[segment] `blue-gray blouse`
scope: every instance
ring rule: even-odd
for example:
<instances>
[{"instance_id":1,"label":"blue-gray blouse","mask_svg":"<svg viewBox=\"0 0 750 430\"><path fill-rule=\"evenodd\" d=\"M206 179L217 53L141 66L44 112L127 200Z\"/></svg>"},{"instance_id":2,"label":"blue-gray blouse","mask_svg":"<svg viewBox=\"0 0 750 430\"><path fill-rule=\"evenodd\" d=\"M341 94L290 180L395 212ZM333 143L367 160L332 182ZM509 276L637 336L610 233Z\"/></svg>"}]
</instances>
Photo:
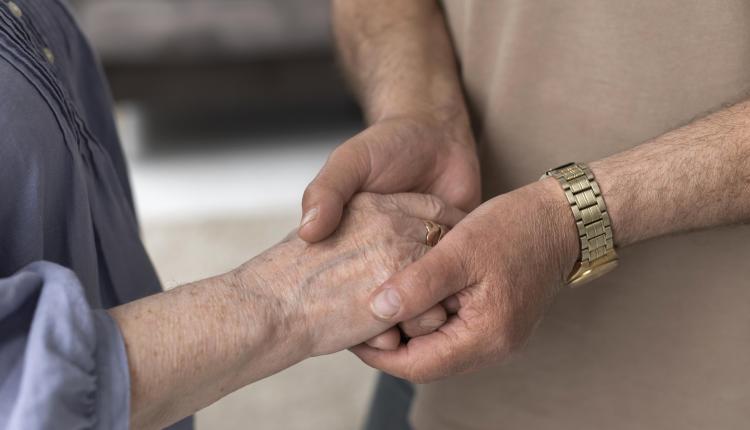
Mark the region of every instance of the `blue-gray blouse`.
<instances>
[{"instance_id":1,"label":"blue-gray blouse","mask_svg":"<svg viewBox=\"0 0 750 430\"><path fill-rule=\"evenodd\" d=\"M141 242L124 161L112 117L112 108L108 90L97 62L67 8L60 0L0 0L0 428L23 429L127 429L129 412L129 375L123 339L116 325L104 309L161 291L159 281ZM175 427L190 428L189 419Z\"/></svg>"}]
</instances>

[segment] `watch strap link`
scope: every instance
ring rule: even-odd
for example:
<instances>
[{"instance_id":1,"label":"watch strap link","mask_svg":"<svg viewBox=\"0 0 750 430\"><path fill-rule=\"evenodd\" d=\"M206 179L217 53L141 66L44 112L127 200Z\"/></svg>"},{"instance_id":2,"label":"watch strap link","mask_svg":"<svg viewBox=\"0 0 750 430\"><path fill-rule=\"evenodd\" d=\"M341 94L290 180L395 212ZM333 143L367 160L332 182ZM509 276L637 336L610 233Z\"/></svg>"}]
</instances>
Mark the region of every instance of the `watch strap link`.
<instances>
[{"instance_id":1,"label":"watch strap link","mask_svg":"<svg viewBox=\"0 0 750 430\"><path fill-rule=\"evenodd\" d=\"M554 177L560 184L570 205L575 221L580 241L580 259L567 282L573 285L585 280L595 267L617 260L613 238L610 218L600 189L590 169L584 163L571 163L547 172L546 176Z\"/></svg>"}]
</instances>

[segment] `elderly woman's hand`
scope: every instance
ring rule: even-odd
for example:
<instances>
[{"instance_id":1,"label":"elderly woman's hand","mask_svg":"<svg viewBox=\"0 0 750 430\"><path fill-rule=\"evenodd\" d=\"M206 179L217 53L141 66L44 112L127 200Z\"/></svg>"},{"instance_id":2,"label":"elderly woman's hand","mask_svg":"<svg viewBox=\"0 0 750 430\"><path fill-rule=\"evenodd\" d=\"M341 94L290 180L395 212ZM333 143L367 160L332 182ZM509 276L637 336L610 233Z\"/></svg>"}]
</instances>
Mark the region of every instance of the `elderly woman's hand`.
<instances>
[{"instance_id":1,"label":"elderly woman's hand","mask_svg":"<svg viewBox=\"0 0 750 430\"><path fill-rule=\"evenodd\" d=\"M427 251L425 219L452 226L465 214L444 205L438 198L417 194L384 195L362 194L355 197L347 207L342 224L332 236L319 243L307 244L292 233L283 241L237 269L225 274L199 281L113 308L109 312L121 330L127 352L131 392L131 423L134 428L162 428L206 406L233 391L312 356L330 353L354 346L378 335L370 344L382 349L398 347L400 338L398 330L373 315L373 311L383 315L383 308L393 304L375 301L370 309L371 292L398 271L421 257ZM433 331L446 320L445 310L437 304L403 328L407 335L414 335L421 318L431 323Z\"/></svg>"},{"instance_id":2,"label":"elderly woman's hand","mask_svg":"<svg viewBox=\"0 0 750 430\"><path fill-rule=\"evenodd\" d=\"M464 216L462 212L446 205L435 197L419 194L405 194L383 195L364 193L354 197L347 207L343 221L336 232L324 242L309 244L290 234L287 239L239 268L234 273L240 284L249 279L254 287L248 289L248 293L261 296L271 321L282 324L298 342L296 348L310 355L320 355L344 349L362 342L388 329L389 325L372 316L368 302L371 292L395 273L420 257L429 249L425 242L425 220L431 220L451 227ZM436 329L447 319L442 306L435 306L411 323L416 326L422 320L428 331ZM393 339L394 331L390 331L390 339L381 337L376 342L398 344L398 338Z\"/></svg>"}]
</instances>

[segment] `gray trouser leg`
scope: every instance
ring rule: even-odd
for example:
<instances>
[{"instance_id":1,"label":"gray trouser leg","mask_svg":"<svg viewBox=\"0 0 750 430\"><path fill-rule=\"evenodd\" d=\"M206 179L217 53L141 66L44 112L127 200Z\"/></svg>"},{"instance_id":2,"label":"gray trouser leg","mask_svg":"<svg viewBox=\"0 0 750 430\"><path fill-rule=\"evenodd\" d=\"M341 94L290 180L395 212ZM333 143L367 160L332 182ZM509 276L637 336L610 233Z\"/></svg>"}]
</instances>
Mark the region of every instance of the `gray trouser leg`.
<instances>
[{"instance_id":1,"label":"gray trouser leg","mask_svg":"<svg viewBox=\"0 0 750 430\"><path fill-rule=\"evenodd\" d=\"M410 409L414 394L414 388L410 382L382 373L379 377L368 416L364 426L364 430L411 430L408 420Z\"/></svg>"}]
</instances>

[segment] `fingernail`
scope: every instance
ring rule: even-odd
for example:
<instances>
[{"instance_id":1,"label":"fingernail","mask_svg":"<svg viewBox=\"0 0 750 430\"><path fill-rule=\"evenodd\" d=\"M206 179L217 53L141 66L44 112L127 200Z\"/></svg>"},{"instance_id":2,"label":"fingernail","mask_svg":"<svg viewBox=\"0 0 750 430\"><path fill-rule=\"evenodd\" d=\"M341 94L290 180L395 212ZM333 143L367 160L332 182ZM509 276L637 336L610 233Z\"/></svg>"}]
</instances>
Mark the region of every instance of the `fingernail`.
<instances>
[{"instance_id":1,"label":"fingernail","mask_svg":"<svg viewBox=\"0 0 750 430\"><path fill-rule=\"evenodd\" d=\"M435 330L443 325L445 321L436 319L427 319L419 321L419 324L422 329L429 330Z\"/></svg>"},{"instance_id":2,"label":"fingernail","mask_svg":"<svg viewBox=\"0 0 750 430\"><path fill-rule=\"evenodd\" d=\"M382 291L372 300L371 305L373 312L381 318L391 318L399 312L401 303L400 297L398 293L392 289L388 288Z\"/></svg>"},{"instance_id":3,"label":"fingernail","mask_svg":"<svg viewBox=\"0 0 750 430\"><path fill-rule=\"evenodd\" d=\"M306 212L303 217L301 221L300 226L301 227L309 223L317 218L319 211L320 210L316 207L315 207Z\"/></svg>"}]
</instances>

